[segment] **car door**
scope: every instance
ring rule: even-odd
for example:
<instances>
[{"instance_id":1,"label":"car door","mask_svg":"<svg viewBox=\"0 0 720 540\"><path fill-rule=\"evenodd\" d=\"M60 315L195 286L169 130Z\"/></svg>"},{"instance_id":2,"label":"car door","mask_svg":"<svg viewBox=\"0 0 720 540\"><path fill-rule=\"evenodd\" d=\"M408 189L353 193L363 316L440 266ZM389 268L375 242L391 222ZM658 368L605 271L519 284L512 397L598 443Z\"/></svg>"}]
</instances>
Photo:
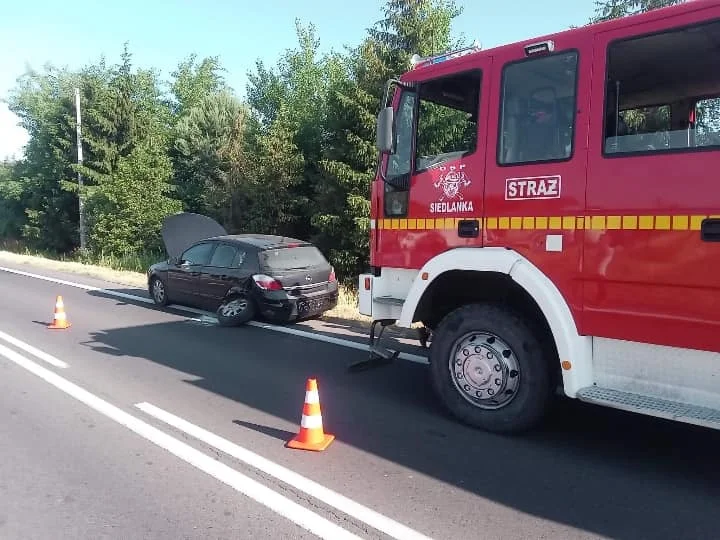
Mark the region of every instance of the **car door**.
<instances>
[{"instance_id":1,"label":"car door","mask_svg":"<svg viewBox=\"0 0 720 540\"><path fill-rule=\"evenodd\" d=\"M220 303L239 276L241 266L246 254L241 245L219 242L209 262L203 269L202 284L202 301L211 309L217 309Z\"/></svg>"},{"instance_id":2,"label":"car door","mask_svg":"<svg viewBox=\"0 0 720 540\"><path fill-rule=\"evenodd\" d=\"M209 263L215 248L215 242L203 241L191 246L182 253L177 264L171 266L168 272L168 286L170 293L182 303L192 305L201 304L202 270Z\"/></svg>"}]
</instances>

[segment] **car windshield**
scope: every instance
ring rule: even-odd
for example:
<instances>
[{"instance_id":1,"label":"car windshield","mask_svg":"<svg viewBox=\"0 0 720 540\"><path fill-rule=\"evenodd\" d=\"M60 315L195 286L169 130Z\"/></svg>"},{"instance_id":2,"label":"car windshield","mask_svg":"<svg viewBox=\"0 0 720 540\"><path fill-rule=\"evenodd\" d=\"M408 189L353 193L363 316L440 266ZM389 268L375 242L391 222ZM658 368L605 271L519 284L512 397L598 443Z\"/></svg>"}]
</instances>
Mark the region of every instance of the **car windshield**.
<instances>
[{"instance_id":1,"label":"car windshield","mask_svg":"<svg viewBox=\"0 0 720 540\"><path fill-rule=\"evenodd\" d=\"M300 246L277 249L273 249L260 252L260 257L262 265L266 268L273 271L283 271L297 269L304 269L309 267L327 264L326 259L316 247L312 246Z\"/></svg>"}]
</instances>

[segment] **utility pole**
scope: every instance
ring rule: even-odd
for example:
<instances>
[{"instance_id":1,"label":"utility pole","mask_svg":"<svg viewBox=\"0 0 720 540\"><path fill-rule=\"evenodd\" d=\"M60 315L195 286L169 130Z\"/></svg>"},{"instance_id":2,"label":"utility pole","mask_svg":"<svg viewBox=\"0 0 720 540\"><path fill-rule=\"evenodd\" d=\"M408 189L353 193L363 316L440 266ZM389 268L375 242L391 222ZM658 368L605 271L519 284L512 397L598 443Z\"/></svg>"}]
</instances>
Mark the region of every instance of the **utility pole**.
<instances>
[{"instance_id":1,"label":"utility pole","mask_svg":"<svg viewBox=\"0 0 720 540\"><path fill-rule=\"evenodd\" d=\"M87 241L86 236L85 217L83 195L83 179L82 174L78 170L78 188L79 210L79 222L80 248L83 252L86 248ZM80 88L75 88L76 125L77 153L77 159L78 165L82 165L83 161L82 147L81 128L80 92Z\"/></svg>"}]
</instances>

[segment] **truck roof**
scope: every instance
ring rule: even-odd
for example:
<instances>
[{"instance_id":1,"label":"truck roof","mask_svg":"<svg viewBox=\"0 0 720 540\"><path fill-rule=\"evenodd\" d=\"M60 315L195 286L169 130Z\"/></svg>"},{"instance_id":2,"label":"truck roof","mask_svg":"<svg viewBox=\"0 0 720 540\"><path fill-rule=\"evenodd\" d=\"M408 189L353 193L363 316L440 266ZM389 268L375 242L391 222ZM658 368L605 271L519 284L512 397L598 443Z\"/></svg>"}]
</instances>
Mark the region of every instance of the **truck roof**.
<instances>
[{"instance_id":1,"label":"truck roof","mask_svg":"<svg viewBox=\"0 0 720 540\"><path fill-rule=\"evenodd\" d=\"M400 79L405 80L413 80L421 72L424 78L431 75L442 66L443 70L451 66L461 65L465 63L471 63L473 58L479 56L492 56L532 44L552 40L563 40L593 33L603 32L631 26L638 24L656 21L671 16L675 16L716 6L718 0L689 0L684 3L610 20L586 25L581 27L573 28L550 34L532 37L527 39L480 50L475 53L449 59L440 63L416 67L404 73ZM451 54L453 50L436 55Z\"/></svg>"}]
</instances>

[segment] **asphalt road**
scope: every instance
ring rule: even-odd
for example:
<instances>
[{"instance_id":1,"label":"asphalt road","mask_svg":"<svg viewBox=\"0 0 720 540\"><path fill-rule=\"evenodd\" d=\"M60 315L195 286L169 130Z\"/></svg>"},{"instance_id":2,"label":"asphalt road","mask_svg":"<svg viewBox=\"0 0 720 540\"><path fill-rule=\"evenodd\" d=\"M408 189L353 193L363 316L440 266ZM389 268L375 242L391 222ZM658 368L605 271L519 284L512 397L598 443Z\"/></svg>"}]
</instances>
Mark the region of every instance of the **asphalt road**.
<instances>
[{"instance_id":1,"label":"asphalt road","mask_svg":"<svg viewBox=\"0 0 720 540\"><path fill-rule=\"evenodd\" d=\"M536 433L516 438L491 435L459 425L439 409L429 388L426 366L410 360L359 375L346 372L347 364L366 357L362 350L257 327L224 329L196 314L159 310L146 304L90 290L0 271L0 538L339 538L341 529L360 538L410 538L412 532L438 539L600 538L715 538L719 524L720 433L571 402L560 402L546 425ZM307 377L318 378L325 430L338 438L322 453L289 450L283 445L298 429ZM362 338L353 328L315 322L303 329L352 341ZM58 293L62 295L72 328L60 331L47 329ZM75 275L52 273L23 266L22 270L115 291L121 288ZM27 348L28 344L54 357L49 359Z\"/></svg>"}]
</instances>

